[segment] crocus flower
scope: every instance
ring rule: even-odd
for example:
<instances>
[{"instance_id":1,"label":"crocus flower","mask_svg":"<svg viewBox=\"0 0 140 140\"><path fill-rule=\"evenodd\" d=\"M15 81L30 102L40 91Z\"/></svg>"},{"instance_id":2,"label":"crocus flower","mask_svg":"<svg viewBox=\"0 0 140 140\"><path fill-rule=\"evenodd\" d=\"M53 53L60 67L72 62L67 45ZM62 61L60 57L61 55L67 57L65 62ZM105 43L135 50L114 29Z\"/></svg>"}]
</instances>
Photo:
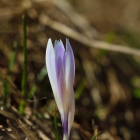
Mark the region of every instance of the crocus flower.
<instances>
[{"instance_id":1,"label":"crocus flower","mask_svg":"<svg viewBox=\"0 0 140 140\"><path fill-rule=\"evenodd\" d=\"M74 94L73 86L74 82L75 72L75 64L73 52L70 44L68 39L66 39L66 51L63 44L61 40L59 41L56 40L54 44L54 48L51 39L49 39L48 42L46 52L46 65L48 73L49 78L51 85L58 109L60 113L63 129L63 140L68 140L69 138L70 132L74 118L75 107Z\"/></svg>"}]
</instances>

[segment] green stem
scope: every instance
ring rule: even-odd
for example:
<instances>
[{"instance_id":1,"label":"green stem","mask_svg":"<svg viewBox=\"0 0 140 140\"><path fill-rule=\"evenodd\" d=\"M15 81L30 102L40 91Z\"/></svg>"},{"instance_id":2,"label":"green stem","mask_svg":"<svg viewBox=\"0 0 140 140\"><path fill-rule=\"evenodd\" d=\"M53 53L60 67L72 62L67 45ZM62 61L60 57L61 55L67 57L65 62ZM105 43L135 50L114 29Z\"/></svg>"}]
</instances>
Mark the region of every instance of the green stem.
<instances>
[{"instance_id":1,"label":"green stem","mask_svg":"<svg viewBox=\"0 0 140 140\"><path fill-rule=\"evenodd\" d=\"M58 127L58 123L56 113L55 109L54 112L54 122L55 130L55 134L56 140L59 140L59 136Z\"/></svg>"}]
</instances>

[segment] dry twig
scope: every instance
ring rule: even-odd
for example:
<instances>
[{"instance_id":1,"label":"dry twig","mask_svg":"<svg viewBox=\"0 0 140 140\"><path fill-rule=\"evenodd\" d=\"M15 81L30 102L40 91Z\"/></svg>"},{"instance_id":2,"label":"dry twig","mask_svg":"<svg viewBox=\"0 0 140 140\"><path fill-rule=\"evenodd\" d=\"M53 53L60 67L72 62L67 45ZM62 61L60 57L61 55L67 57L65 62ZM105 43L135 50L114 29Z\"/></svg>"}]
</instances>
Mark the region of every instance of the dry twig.
<instances>
[{"instance_id":1,"label":"dry twig","mask_svg":"<svg viewBox=\"0 0 140 140\"><path fill-rule=\"evenodd\" d=\"M53 20L48 17L47 15L43 14L40 17L40 22L45 25L51 28L56 31L61 33L68 37L73 39L84 45L88 47L92 47L93 48L106 50L111 51L123 53L133 55L140 56L140 50L138 49L133 49L132 47L124 46L125 45L110 44L103 41L101 41L93 40L81 34L69 27L59 22Z\"/></svg>"}]
</instances>

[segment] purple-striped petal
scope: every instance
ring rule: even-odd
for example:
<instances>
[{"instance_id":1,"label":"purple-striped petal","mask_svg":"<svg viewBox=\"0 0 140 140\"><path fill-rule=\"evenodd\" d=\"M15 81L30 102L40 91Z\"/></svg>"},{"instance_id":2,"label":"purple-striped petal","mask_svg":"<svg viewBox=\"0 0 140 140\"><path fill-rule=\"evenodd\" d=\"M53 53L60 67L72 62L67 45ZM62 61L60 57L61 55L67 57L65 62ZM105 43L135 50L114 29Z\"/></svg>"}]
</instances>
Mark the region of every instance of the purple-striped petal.
<instances>
[{"instance_id":1,"label":"purple-striped petal","mask_svg":"<svg viewBox=\"0 0 140 140\"><path fill-rule=\"evenodd\" d=\"M63 61L61 57L59 56L60 57L56 58L56 68L57 78L58 90L60 97L62 101L62 105L64 101L64 95L66 92L65 79L64 75L65 76L64 74ZM63 108L64 110L64 107Z\"/></svg>"},{"instance_id":2,"label":"purple-striped petal","mask_svg":"<svg viewBox=\"0 0 140 140\"><path fill-rule=\"evenodd\" d=\"M66 93L64 98L65 98L64 102L64 106L67 108L63 108L67 111L67 116L68 114L70 104L70 100L72 97L71 98L73 91L73 86L75 74L75 65L73 52L70 44L67 38L66 40L66 49L65 58L66 56L65 60L66 58L65 63L65 75L66 89Z\"/></svg>"},{"instance_id":3,"label":"purple-striped petal","mask_svg":"<svg viewBox=\"0 0 140 140\"><path fill-rule=\"evenodd\" d=\"M65 49L63 44L62 41L58 41L56 40L54 45L55 55L57 57L59 57L59 55L62 59L63 61L64 52L65 54Z\"/></svg>"},{"instance_id":4,"label":"purple-striped petal","mask_svg":"<svg viewBox=\"0 0 140 140\"><path fill-rule=\"evenodd\" d=\"M74 81L75 73L75 66L74 55L70 44L67 38L66 40L66 56L65 69L65 73L66 87L68 89L72 89Z\"/></svg>"},{"instance_id":5,"label":"purple-striped petal","mask_svg":"<svg viewBox=\"0 0 140 140\"><path fill-rule=\"evenodd\" d=\"M63 140L66 140L64 139L68 140L68 117L66 116L64 116L64 119L62 123L63 127Z\"/></svg>"},{"instance_id":6,"label":"purple-striped petal","mask_svg":"<svg viewBox=\"0 0 140 140\"><path fill-rule=\"evenodd\" d=\"M46 52L46 65L48 73L48 75L51 85L54 95L56 102L56 103L61 114L64 114L63 111L64 113L63 108L63 103L59 92L58 83L56 69L56 59L54 50L51 39L49 39L48 42Z\"/></svg>"}]
</instances>

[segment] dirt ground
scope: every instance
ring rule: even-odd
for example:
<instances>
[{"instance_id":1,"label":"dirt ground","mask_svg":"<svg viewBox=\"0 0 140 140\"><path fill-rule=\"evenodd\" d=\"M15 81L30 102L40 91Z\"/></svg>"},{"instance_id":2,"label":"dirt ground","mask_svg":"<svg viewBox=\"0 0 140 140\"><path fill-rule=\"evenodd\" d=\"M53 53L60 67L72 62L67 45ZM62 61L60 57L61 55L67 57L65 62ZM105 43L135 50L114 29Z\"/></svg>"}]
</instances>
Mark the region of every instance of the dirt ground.
<instances>
[{"instance_id":1,"label":"dirt ground","mask_svg":"<svg viewBox=\"0 0 140 140\"><path fill-rule=\"evenodd\" d=\"M140 0L134 0L133 1L127 0L73 0L27 0L17 1L1 0L0 7L0 139L5 140L23 140L27 139L34 140L55 140L55 130L53 122L55 108L57 114L60 137L62 140L62 128L59 113L55 104L54 98L48 77L45 64L45 57L46 45L49 38L52 38L53 42L60 39L65 43L65 39L68 37L74 52L76 67L74 88L75 94L75 117L71 133L70 140L91 140L99 132L98 140L138 140L140 136L140 49ZM23 50L23 38L22 15L26 15L27 35L27 73L26 92L24 97L21 92L21 84L24 59ZM22 102L24 105L24 113L20 114L20 106ZM10 70L11 61L14 56L15 59ZM13 48L15 43L17 43L17 47Z\"/></svg>"}]
</instances>

